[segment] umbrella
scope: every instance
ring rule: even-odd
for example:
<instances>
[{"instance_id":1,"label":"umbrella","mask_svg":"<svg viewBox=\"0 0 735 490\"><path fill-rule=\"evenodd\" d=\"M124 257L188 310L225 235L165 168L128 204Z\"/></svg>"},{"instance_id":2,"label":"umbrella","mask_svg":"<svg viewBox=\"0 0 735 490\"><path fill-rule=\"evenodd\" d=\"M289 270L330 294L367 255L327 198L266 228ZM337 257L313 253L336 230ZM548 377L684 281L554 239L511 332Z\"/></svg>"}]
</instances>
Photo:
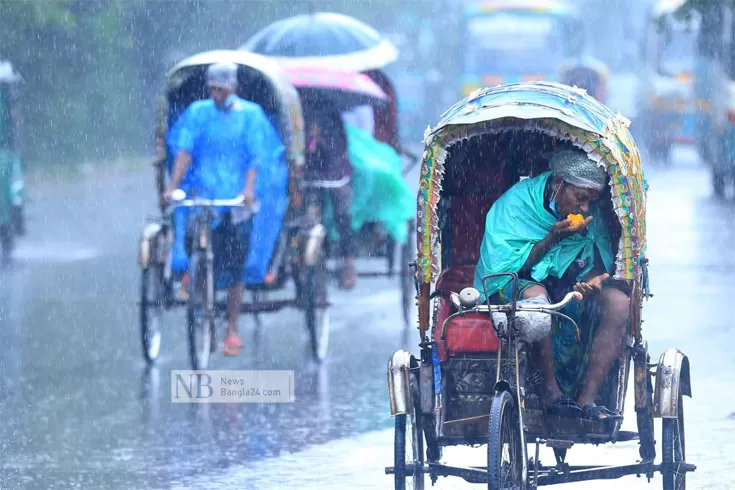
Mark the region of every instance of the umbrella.
<instances>
[{"instance_id":1,"label":"umbrella","mask_svg":"<svg viewBox=\"0 0 735 490\"><path fill-rule=\"evenodd\" d=\"M283 66L322 66L359 72L382 68L398 59L398 51L390 41L384 38L372 27L352 17L340 14L323 12L306 15L300 15L281 20L271 24L252 36L240 49L252 52L273 58Z\"/></svg>"},{"instance_id":2,"label":"umbrella","mask_svg":"<svg viewBox=\"0 0 735 490\"><path fill-rule=\"evenodd\" d=\"M346 71L312 67L297 68L291 67L283 70L290 83L295 86L307 103L318 104L323 101L331 103L340 111L348 110L356 106L368 104L373 105L387 102L388 98L384 91L370 78L364 74Z\"/></svg>"}]
</instances>

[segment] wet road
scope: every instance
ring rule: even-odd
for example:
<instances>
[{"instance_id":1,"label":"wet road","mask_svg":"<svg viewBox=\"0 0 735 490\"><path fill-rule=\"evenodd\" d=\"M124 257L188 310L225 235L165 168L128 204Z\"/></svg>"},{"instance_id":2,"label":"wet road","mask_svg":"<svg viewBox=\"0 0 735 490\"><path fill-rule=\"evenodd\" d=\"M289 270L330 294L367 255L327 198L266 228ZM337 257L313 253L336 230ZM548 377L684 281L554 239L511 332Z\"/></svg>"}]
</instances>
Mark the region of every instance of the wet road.
<instances>
[{"instance_id":1,"label":"wet road","mask_svg":"<svg viewBox=\"0 0 735 490\"><path fill-rule=\"evenodd\" d=\"M159 368L147 372L140 354L136 305L139 271L136 264L137 237L147 213L154 211L151 173L119 173L113 178L91 178L77 185L41 186L34 188L28 236L18 245L16 264L0 278L0 489L106 488L389 488L391 482L382 469L392 463L392 421L389 416L385 374L386 361L396 348L413 348L414 335L407 345L400 319L397 281L364 279L354 293L341 293L334 287L329 361L321 368L310 364L302 318L289 310L263 316L260 329L248 318L241 321L246 348L237 359L213 358L212 369L295 369L295 404L179 405L169 403L169 370L188 369L183 310L167 314ZM647 169L650 184L648 232L653 298L646 307L644 331L653 359L669 347L679 347L691 357L694 399L685 399L688 459L699 467L689 480L690 488L735 488L734 454L735 402L729 400L735 363L730 340L735 336L730 307L735 297L735 257L730 251L735 240L734 202L717 203L711 199L708 174L690 150L676 150L672 167ZM610 463L633 462L637 456L636 442L605 448L572 448L569 463L597 462ZM484 464L483 448L446 451L447 463ZM612 483L594 484L594 488L660 488L660 478L651 483L630 477ZM439 488L476 488L456 479L441 479ZM634 417L628 416L626 426L634 428ZM591 488L579 483L566 488Z\"/></svg>"},{"instance_id":2,"label":"wet road","mask_svg":"<svg viewBox=\"0 0 735 490\"><path fill-rule=\"evenodd\" d=\"M136 306L139 271L136 264L137 235L147 214L154 209L151 174L133 173L105 180L93 179L77 186L37 187L30 213L30 234L18 247L14 266L0 278L0 382L0 488L48 489L53 488L170 488L200 476L216 474L228 468L306 449L310 446L391 426L386 408L385 357L403 345L397 280L365 279L356 293L346 294L334 289L329 361L320 368L310 363L302 317L290 310L264 315L259 329L251 318L242 317L241 326L246 348L238 358L215 357L210 367L218 369L295 369L296 404L252 404L200 406L170 404L169 370L189 368L182 310L166 314L162 352L157 369L146 371L140 352Z\"/></svg>"}]
</instances>

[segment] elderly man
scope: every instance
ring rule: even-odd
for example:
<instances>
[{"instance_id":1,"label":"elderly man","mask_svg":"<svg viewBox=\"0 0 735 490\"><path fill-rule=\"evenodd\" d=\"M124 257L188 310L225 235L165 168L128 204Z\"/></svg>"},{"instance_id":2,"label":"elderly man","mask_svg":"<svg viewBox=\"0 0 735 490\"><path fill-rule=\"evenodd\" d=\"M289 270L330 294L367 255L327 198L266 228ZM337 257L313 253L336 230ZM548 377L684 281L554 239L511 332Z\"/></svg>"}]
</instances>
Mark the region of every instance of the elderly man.
<instances>
[{"instance_id":1,"label":"elderly man","mask_svg":"<svg viewBox=\"0 0 735 490\"><path fill-rule=\"evenodd\" d=\"M485 233L475 274L475 288L501 303L510 303L513 292L508 278L487 279L484 290L482 277L493 273L516 272L519 276L519 290L515 292L517 300L532 299L538 302L556 302L573 289L585 295L583 302L570 304L564 312L580 325L582 342L577 342L573 327L565 320L547 316L551 334L534 344L537 364L545 381L541 394L548 413L571 417L580 416L594 420L618 418L619 414L595 403L596 396L620 351L629 315L629 298L610 278L614 264L609 225L598 203L607 183L606 171L580 150L559 150L550 161L551 171L517 183L494 204L487 215ZM566 217L571 214L582 214L585 220L576 226Z\"/></svg>"},{"instance_id":2,"label":"elderly man","mask_svg":"<svg viewBox=\"0 0 735 490\"><path fill-rule=\"evenodd\" d=\"M212 98L194 102L186 110L170 133L171 146L178 149L170 182L162 198L164 203L169 202L171 194L186 179L191 190L200 196L215 199L232 199L242 194L248 206L252 207L255 197L255 179L261 165L268 163L272 156L265 143L273 129L265 113L258 105L239 98L235 93L237 85L237 65L230 63L218 63L210 66L206 73L206 82ZM242 342L238 335L238 323L244 289L243 273L248 252L251 220L239 220L237 211L225 208L218 210L218 217L213 224L212 243L214 251L215 287L228 289L228 327L224 351L224 355L236 355L242 349ZM184 266L185 260L176 260L175 254L174 269ZM195 162L190 172L193 154ZM182 249L180 240L177 249Z\"/></svg>"}]
</instances>

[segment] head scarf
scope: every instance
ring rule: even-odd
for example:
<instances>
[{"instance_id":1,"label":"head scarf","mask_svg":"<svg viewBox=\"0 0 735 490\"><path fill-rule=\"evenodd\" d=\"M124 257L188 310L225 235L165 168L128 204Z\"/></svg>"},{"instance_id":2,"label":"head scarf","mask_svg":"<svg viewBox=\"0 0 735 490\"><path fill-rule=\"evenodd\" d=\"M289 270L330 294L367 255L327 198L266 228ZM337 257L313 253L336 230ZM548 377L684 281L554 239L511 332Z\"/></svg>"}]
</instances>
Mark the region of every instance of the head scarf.
<instances>
[{"instance_id":1,"label":"head scarf","mask_svg":"<svg viewBox=\"0 0 735 490\"><path fill-rule=\"evenodd\" d=\"M564 182L578 187L600 191L604 189L607 179L607 173L604 167L589 159L583 150L560 150L553 155L550 161L550 167L554 175L562 178Z\"/></svg>"}]
</instances>

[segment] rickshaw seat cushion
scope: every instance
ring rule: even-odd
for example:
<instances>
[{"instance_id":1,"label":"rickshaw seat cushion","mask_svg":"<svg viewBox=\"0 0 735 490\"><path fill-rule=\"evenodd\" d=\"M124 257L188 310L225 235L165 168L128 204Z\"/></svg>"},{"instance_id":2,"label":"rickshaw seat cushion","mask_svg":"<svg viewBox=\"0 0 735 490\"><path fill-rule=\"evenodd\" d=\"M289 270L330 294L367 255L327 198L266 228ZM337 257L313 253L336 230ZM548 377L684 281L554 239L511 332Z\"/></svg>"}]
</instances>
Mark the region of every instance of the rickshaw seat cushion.
<instances>
[{"instance_id":1,"label":"rickshaw seat cushion","mask_svg":"<svg viewBox=\"0 0 735 490\"><path fill-rule=\"evenodd\" d=\"M494 353L498 351L499 341L490 316L482 313L472 313L450 319L446 326L446 331L443 342L441 338L441 329L443 322L437 324L436 335L438 341L440 361L456 354L465 353Z\"/></svg>"},{"instance_id":2,"label":"rickshaw seat cushion","mask_svg":"<svg viewBox=\"0 0 735 490\"><path fill-rule=\"evenodd\" d=\"M490 353L497 352L499 343L490 315L474 313L452 318L447 324L444 339L441 338L443 324L446 319L456 311L449 298L451 292L460 292L463 288L473 286L475 266L456 266L445 269L438 277L435 288L438 292L434 331L434 339L437 343L439 358L443 362L456 353Z\"/></svg>"}]
</instances>

